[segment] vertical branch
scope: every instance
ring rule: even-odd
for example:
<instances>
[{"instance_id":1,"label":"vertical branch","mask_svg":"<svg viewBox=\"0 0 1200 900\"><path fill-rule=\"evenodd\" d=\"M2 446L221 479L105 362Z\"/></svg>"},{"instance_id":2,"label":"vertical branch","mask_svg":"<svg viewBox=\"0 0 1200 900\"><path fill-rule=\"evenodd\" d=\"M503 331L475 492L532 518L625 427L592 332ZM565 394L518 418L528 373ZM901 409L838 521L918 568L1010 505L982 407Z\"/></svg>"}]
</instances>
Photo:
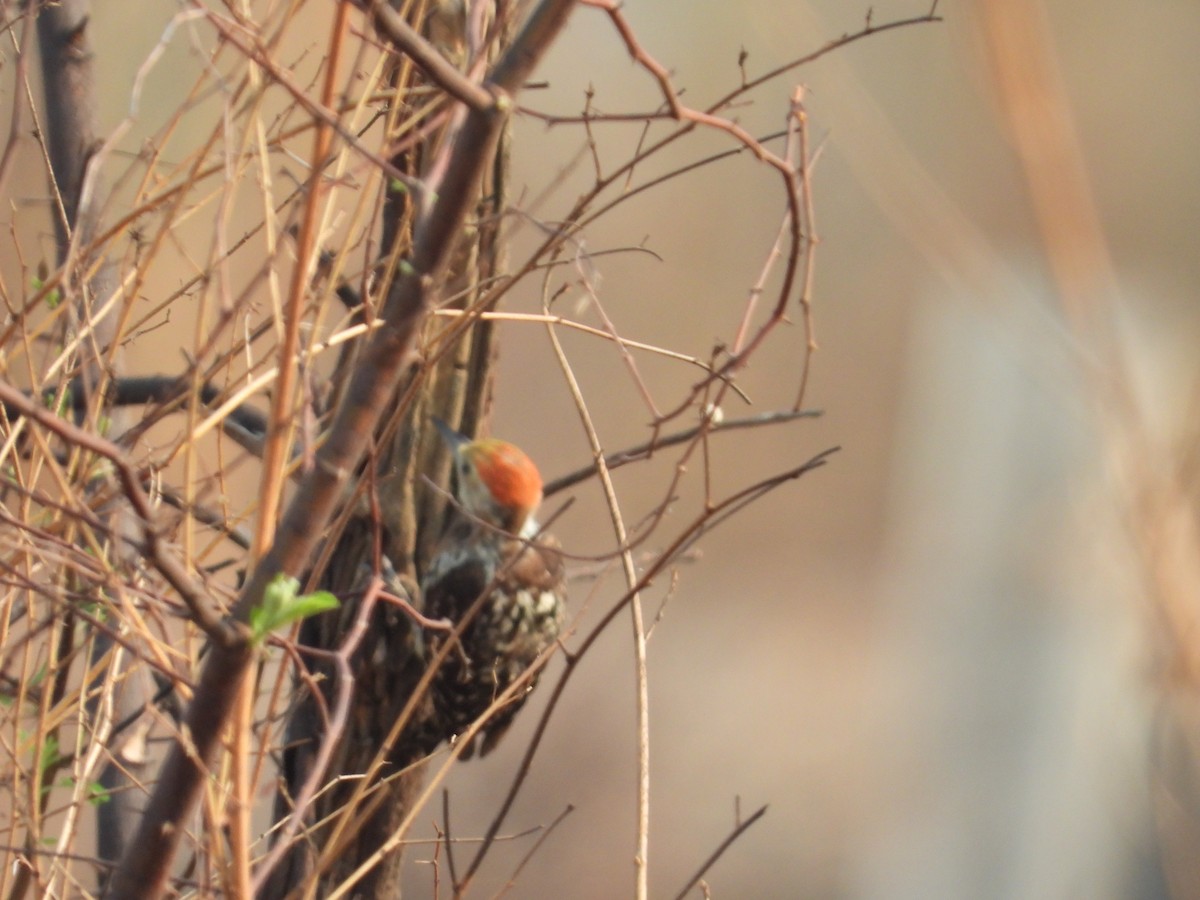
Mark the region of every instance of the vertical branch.
<instances>
[{"instance_id":1,"label":"vertical branch","mask_svg":"<svg viewBox=\"0 0 1200 900\"><path fill-rule=\"evenodd\" d=\"M445 498L417 473L441 482L447 473L445 446L425 424L431 413L472 434L486 415L490 398L494 325L482 317L473 316L461 323L432 322L422 331L426 362L409 374L391 400L366 473L379 514L373 523L351 522L339 535L329 555L333 562L321 575L321 586L359 603L348 587L361 577L363 565L378 565L382 553L403 578L416 582L443 527ZM431 709L420 695L424 663L411 621L391 607L376 611L367 644L359 660L352 723L341 748L337 770L368 774L366 778L324 792L313 805L312 818L327 823L320 838L295 848L270 887L275 897L312 867L319 892L329 892L388 840L413 808L425 778L426 738L413 739L424 732ZM452 145L464 124L461 109L447 108L446 97L463 96L468 104L491 102L491 96L449 61L473 72L487 53L502 52L511 37L508 27L466 57L469 12L442 4L425 17L424 27L382 4L375 9L380 28L402 54L392 66L392 117L386 133L404 136L421 110L439 109L435 127L391 155L390 163L418 185L417 190L387 190L381 204L381 236L388 259L381 266L384 284L395 274L389 271L410 247L412 226L445 175ZM503 253L501 227L507 162L503 134L471 202L471 220L454 236L442 294L446 306L464 310L476 307L481 289L499 270ZM289 744L284 769L290 797L310 775L314 748L323 744L323 722L308 710L320 698L302 697L289 726ZM366 896L392 896L401 876L402 855L398 848L365 873L357 889ZM323 652L339 644L352 609L305 625L300 641ZM340 360L335 380L347 378L355 365L353 353ZM492 0L477 0L470 8L481 15ZM371 784L373 796L365 803L363 784ZM289 798L282 796L277 811L286 812ZM374 774L397 772L375 784ZM324 851L317 857L308 848L319 844ZM406 722L402 734L396 734L396 722ZM347 849L330 854L331 845Z\"/></svg>"},{"instance_id":2,"label":"vertical branch","mask_svg":"<svg viewBox=\"0 0 1200 900\"><path fill-rule=\"evenodd\" d=\"M629 594L635 666L637 737L637 789L635 855L635 896L640 900L648 898L648 848L650 813L649 698L646 652L646 634L637 571L616 492L605 459L604 451L574 372L559 341L553 324L548 323L546 329L591 447L617 543L621 549L621 562Z\"/></svg>"},{"instance_id":3,"label":"vertical branch","mask_svg":"<svg viewBox=\"0 0 1200 900\"><path fill-rule=\"evenodd\" d=\"M37 18L38 34L41 51L43 84L46 99L45 130L57 208L53 217L60 259L65 260L73 233L79 228L89 228L93 223L79 220L78 214L86 163L94 147L96 131L92 53L87 34L89 3L84 0L68 0L39 9Z\"/></svg>"},{"instance_id":4,"label":"vertical branch","mask_svg":"<svg viewBox=\"0 0 1200 900\"><path fill-rule=\"evenodd\" d=\"M329 156L334 130L331 123L322 118L317 121L304 211L297 240L297 261L294 267L284 317L283 339L279 353L279 371L275 386L263 461L263 474L259 506L260 522L256 537L256 556L261 556L275 530L276 515L290 443L288 436L293 425L294 399L302 308L310 277L310 264L316 239L325 166ZM335 100L338 68L350 9L350 3L342 0L337 5L326 63L321 102L325 108L332 108Z\"/></svg>"},{"instance_id":5,"label":"vertical branch","mask_svg":"<svg viewBox=\"0 0 1200 900\"><path fill-rule=\"evenodd\" d=\"M326 118L317 120L308 186L297 241L297 253L284 315L284 333L279 352L278 371L265 445L253 558L261 560L274 533L294 423L300 328L314 251L325 172L335 128ZM238 897L251 897L250 849L251 845L251 817L255 788L250 779L250 744L255 698L255 680L246 677L241 684L231 764L234 796L232 826L235 890ZM347 0L339 0L335 10L320 104L328 109L334 108L339 67L351 6Z\"/></svg>"},{"instance_id":6,"label":"vertical branch","mask_svg":"<svg viewBox=\"0 0 1200 900\"><path fill-rule=\"evenodd\" d=\"M73 249L89 246L98 229L98 218L106 193L100 173L88 164L98 143L93 53L88 34L90 4L85 0L65 0L38 9L37 22L45 99L44 130L55 202L53 215L60 266L70 265L63 282L69 295L76 291L75 306L81 328L91 334L80 344L84 354L81 384L90 401L109 377L119 372L117 317L113 312L98 320L92 314L118 289L115 267L106 261L95 267L89 259L72 259ZM104 766L98 779L112 800L97 807L97 851L102 860L113 862L121 857L139 811L131 778L141 766L141 759L124 758L119 766L113 761ZM123 654L122 672L127 676L115 679L115 717L122 720L145 707L150 693L146 676ZM115 535L127 536L137 530L122 503L110 510ZM91 646L93 659L102 659L113 647L110 632L101 629ZM112 433L122 433L129 418L119 409L107 414ZM94 274L80 285L74 273L94 270ZM98 416L98 404L89 402L92 416Z\"/></svg>"}]
</instances>

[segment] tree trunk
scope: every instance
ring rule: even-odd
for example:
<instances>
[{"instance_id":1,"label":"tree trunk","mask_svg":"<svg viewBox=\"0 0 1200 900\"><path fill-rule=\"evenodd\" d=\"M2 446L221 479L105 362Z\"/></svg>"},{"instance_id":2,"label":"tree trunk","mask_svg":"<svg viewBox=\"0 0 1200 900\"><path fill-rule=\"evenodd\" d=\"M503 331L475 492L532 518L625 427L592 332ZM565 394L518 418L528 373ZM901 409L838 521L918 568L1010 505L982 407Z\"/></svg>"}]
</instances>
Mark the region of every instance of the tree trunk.
<instances>
[{"instance_id":1,"label":"tree trunk","mask_svg":"<svg viewBox=\"0 0 1200 900\"><path fill-rule=\"evenodd\" d=\"M383 417L375 451L362 474L374 496L354 510L326 557L331 562L311 579L343 600L340 610L304 622L300 643L329 652L337 649L360 612L363 588L385 557L397 576L389 589L421 608L416 584L445 523L445 495L428 483L447 484L449 455L429 420L435 415L466 433L476 433L489 414L495 347L491 322L433 316L422 339L423 363L412 370ZM265 897L298 895L302 887L320 897L342 881L387 840L407 814L423 783L424 759L442 737L430 731L427 698L418 698L408 725L396 736L392 729L424 672L421 628L399 605L377 602L365 638L351 661L355 685L346 728L321 783L375 771L366 795L362 778L345 778L316 798L304 820L323 824L299 838L270 881ZM474 223L460 238L442 300L449 309L475 310L483 289L503 268L501 217L504 211L507 135L500 142L489 174L481 187ZM293 800L310 774L324 733L319 704L299 678L294 713L289 721L275 819L291 814ZM410 193L392 190L384 203L380 240L388 261L403 259L408 252L412 214ZM397 898L401 888L401 854L395 851L354 888L357 897ZM389 161L404 173L419 178L443 141L453 140L453 129L446 123L421 144L398 153ZM414 91L428 92L429 86L409 61L401 57L392 79L397 93L390 128L400 123ZM430 14L423 30L447 57L462 65L467 42L456 42L443 14ZM305 659L330 703L337 673L309 657ZM341 358L334 385L347 378L356 357L352 350ZM507 41L508 33L492 41L487 55L493 59ZM378 520L366 511L378 503ZM390 276L385 270L378 279L385 285Z\"/></svg>"}]
</instances>

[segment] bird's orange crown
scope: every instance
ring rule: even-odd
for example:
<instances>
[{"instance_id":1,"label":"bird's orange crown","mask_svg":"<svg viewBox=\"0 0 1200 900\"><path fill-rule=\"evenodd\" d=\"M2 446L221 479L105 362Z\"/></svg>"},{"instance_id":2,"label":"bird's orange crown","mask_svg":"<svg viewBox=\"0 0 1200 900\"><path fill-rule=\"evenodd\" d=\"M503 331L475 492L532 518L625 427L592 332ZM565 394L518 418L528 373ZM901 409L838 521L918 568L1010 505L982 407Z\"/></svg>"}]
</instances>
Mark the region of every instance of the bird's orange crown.
<instances>
[{"instance_id":1,"label":"bird's orange crown","mask_svg":"<svg viewBox=\"0 0 1200 900\"><path fill-rule=\"evenodd\" d=\"M439 419L434 418L433 422L456 457L457 498L467 512L508 531L519 534L536 525L531 518L542 500L542 481L536 466L525 453L513 444L494 438L472 440L452 429Z\"/></svg>"},{"instance_id":2,"label":"bird's orange crown","mask_svg":"<svg viewBox=\"0 0 1200 900\"><path fill-rule=\"evenodd\" d=\"M542 479L534 463L521 449L510 443L493 437L474 441L462 447L460 453L471 462L495 503L501 508L521 512L521 521L537 509L542 499Z\"/></svg>"}]
</instances>

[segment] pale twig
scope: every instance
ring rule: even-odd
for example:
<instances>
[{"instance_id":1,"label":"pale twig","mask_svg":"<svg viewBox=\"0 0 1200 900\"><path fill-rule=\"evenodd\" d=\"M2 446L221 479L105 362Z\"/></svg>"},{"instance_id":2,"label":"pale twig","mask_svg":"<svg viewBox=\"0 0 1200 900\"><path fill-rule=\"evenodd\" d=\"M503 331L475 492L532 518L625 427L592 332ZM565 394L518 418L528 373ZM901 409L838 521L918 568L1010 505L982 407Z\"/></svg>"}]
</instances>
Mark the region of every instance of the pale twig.
<instances>
[{"instance_id":1,"label":"pale twig","mask_svg":"<svg viewBox=\"0 0 1200 900\"><path fill-rule=\"evenodd\" d=\"M621 561L630 596L637 702L637 773L636 834L634 860L635 868L635 893L639 900L646 900L648 894L650 798L649 693L646 659L646 635L640 593L635 589L638 579L618 498L608 469L605 464L602 444L572 368L552 326L547 326L547 332L593 453L617 543L622 548Z\"/></svg>"},{"instance_id":2,"label":"pale twig","mask_svg":"<svg viewBox=\"0 0 1200 900\"><path fill-rule=\"evenodd\" d=\"M402 172L391 163L367 147L360 138L345 128L339 118L338 112L314 100L301 86L297 85L289 73L264 52L260 52L253 44L253 36L242 36L242 26L217 14L210 8L204 7L206 18L220 34L223 39L233 45L248 59L259 65L267 75L287 91L297 103L316 120L328 126L357 153L392 179L404 184L406 188L415 193L421 192L424 187L420 181Z\"/></svg>"},{"instance_id":3,"label":"pale twig","mask_svg":"<svg viewBox=\"0 0 1200 900\"><path fill-rule=\"evenodd\" d=\"M440 309L434 315L451 318L476 317L485 320L535 323L562 326L589 335L613 341L623 349L640 350L695 366L710 374L717 374L712 366L698 357L668 348L627 338L609 330L596 328L558 314L546 313L491 312L475 312L471 310L451 309ZM733 382L727 383L744 401L749 402L747 395Z\"/></svg>"},{"instance_id":4,"label":"pale twig","mask_svg":"<svg viewBox=\"0 0 1200 900\"><path fill-rule=\"evenodd\" d=\"M649 389L641 375L636 362L624 343L620 340L616 327L609 317L599 296L595 278L591 271L590 258L581 244L575 256L576 268L589 298L607 333L616 345L635 385L647 406L653 419L657 420L661 417ZM543 311L545 315L549 315L548 304Z\"/></svg>"},{"instance_id":5,"label":"pale twig","mask_svg":"<svg viewBox=\"0 0 1200 900\"><path fill-rule=\"evenodd\" d=\"M8 29L14 50L15 64L13 68L14 86L12 93L12 108L8 136L3 150L0 154L0 189L6 184L15 158L19 139L23 135L22 112L24 106L25 96L21 89L27 82L30 35L36 17L26 15L23 20L21 37L18 41L15 30L11 25Z\"/></svg>"}]
</instances>

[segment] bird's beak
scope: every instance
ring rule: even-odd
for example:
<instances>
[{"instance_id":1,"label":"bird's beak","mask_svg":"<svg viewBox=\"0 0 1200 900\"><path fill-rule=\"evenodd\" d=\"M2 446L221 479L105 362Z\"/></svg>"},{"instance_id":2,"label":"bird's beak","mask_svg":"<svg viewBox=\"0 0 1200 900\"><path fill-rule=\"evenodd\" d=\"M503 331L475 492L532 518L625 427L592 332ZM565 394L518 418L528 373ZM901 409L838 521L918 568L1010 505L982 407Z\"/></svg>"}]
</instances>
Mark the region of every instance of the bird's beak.
<instances>
[{"instance_id":1,"label":"bird's beak","mask_svg":"<svg viewBox=\"0 0 1200 900\"><path fill-rule=\"evenodd\" d=\"M449 426L442 420L436 416L431 418L433 423L451 450L456 452L465 444L470 443L470 438L456 431Z\"/></svg>"}]
</instances>

